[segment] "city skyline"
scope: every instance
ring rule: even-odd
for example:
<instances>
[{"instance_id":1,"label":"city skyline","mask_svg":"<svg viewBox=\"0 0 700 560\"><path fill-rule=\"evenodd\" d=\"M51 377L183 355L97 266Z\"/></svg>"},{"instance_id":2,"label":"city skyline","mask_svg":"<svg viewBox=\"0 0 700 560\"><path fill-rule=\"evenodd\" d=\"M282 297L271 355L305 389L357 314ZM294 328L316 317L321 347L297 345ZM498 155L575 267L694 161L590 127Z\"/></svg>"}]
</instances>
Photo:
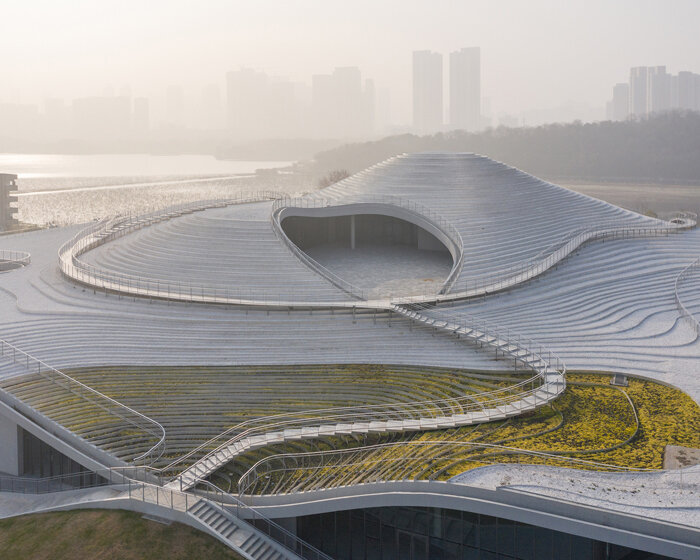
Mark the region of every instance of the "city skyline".
<instances>
[{"instance_id":1,"label":"city skyline","mask_svg":"<svg viewBox=\"0 0 700 560\"><path fill-rule=\"evenodd\" d=\"M606 106L590 112L588 117L565 118L555 109L516 115L492 115L488 99L481 96L481 48L468 46L446 54L429 51L413 51L412 85L411 89L413 117L410 123L395 123L390 120L390 92L376 88L374 79L365 77L359 67L336 67L330 72L310 76L310 83L292 81L250 68L227 71L224 75L224 86L214 83L196 85L196 90L171 83L156 100L133 94L130 86L104 88L102 95L69 99L48 98L40 105L0 103L0 118L6 139L30 140L38 136L47 141L71 140L88 142L96 138L113 141L147 140L147 133L178 136L189 131L212 133L240 142L288 138L329 139L359 141L400 133L432 134L452 130L476 131L499 126L517 127L571 121L624 120L632 116L642 117L672 109L700 110L700 74L681 69L676 76L667 71L665 65L630 67L628 82L617 82Z\"/></svg>"},{"instance_id":2,"label":"city skyline","mask_svg":"<svg viewBox=\"0 0 700 560\"><path fill-rule=\"evenodd\" d=\"M218 84L223 92L223 75L231 69L250 68L293 82L310 83L310 77L337 67L355 66L375 82L376 91L391 91L391 120L397 126L411 123L411 51L422 50L449 53L471 45L482 47L482 92L495 116L508 114L536 123L541 113L569 105L561 114L579 116L572 107L591 107L602 112L611 87L631 66L667 64L670 72L700 67L700 41L692 26L700 15L698 2L678 1L670 11L659 1L579 2L558 3L541 1L522 5L517 2L494 2L486 6L472 3L362 2L351 7L338 2L261 2L251 6L210 0L202 11L192 2L173 4L154 1L146 6L132 2L72 2L70 8L51 2L17 2L10 0L3 5L6 21L13 21L0 38L5 79L0 89L0 101L36 105L48 98L69 99L101 95L105 87L132 89L133 96L151 98L154 107L169 85L180 83L196 93L203 84ZM80 19L81 26L70 25Z\"/></svg>"},{"instance_id":3,"label":"city skyline","mask_svg":"<svg viewBox=\"0 0 700 560\"><path fill-rule=\"evenodd\" d=\"M688 70L680 71L675 75L668 72L665 65L660 66L640 66L630 68L629 81L616 83L612 91L612 98L606 106L606 119L620 121L630 118L641 118L671 110L681 110L700 111L700 74Z\"/></svg>"}]
</instances>

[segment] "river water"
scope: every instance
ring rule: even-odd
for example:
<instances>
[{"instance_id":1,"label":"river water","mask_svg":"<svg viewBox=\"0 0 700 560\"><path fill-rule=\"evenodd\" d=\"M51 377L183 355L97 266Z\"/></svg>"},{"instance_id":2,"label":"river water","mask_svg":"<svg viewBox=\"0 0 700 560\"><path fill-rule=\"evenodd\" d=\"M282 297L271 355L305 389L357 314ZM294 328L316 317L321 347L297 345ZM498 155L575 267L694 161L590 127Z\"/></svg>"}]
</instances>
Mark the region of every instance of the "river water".
<instances>
[{"instance_id":1,"label":"river water","mask_svg":"<svg viewBox=\"0 0 700 560\"><path fill-rule=\"evenodd\" d=\"M35 179L66 178L112 177L203 176L210 175L227 176L253 173L258 169L285 167L290 162L278 161L244 161L220 160L210 155L193 155L107 154L75 155L47 154L22 154L0 153L0 172L17 174L21 180Z\"/></svg>"},{"instance_id":2,"label":"river water","mask_svg":"<svg viewBox=\"0 0 700 560\"><path fill-rule=\"evenodd\" d=\"M82 223L120 213L145 213L167 206L211 198L234 197L238 194L262 190L275 190L296 194L310 190L308 179L287 173L255 174L256 170L286 167L291 163L286 161L239 161L219 160L209 155L186 155L108 154L91 155L13 154L0 154L0 172L18 174L18 216L21 222L42 225L64 225Z\"/></svg>"}]
</instances>

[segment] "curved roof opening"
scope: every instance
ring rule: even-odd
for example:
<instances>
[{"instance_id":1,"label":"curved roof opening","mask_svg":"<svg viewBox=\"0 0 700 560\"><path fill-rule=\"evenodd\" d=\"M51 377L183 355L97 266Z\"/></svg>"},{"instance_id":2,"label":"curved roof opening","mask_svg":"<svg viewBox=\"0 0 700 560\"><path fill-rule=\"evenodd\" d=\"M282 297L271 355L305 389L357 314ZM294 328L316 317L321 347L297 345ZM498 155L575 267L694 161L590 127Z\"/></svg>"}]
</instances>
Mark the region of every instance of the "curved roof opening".
<instances>
[{"instance_id":1,"label":"curved roof opening","mask_svg":"<svg viewBox=\"0 0 700 560\"><path fill-rule=\"evenodd\" d=\"M449 250L437 237L414 223L392 216L372 213L366 214L336 215L324 217L290 216L283 219L281 225L288 238L310 257L344 280L377 296L389 294L415 295L438 292L452 270L453 258Z\"/></svg>"}]
</instances>

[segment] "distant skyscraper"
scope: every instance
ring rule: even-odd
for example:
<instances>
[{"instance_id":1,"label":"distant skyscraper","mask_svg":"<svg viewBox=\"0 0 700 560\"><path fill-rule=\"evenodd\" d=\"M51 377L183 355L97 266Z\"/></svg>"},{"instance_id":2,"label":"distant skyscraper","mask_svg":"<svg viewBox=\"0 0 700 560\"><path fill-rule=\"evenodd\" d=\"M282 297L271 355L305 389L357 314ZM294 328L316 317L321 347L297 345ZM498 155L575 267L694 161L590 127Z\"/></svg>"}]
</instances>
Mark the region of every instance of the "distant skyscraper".
<instances>
[{"instance_id":1,"label":"distant skyscraper","mask_svg":"<svg viewBox=\"0 0 700 560\"><path fill-rule=\"evenodd\" d=\"M53 139L60 139L64 138L69 134L70 118L70 111L62 99L51 98L45 100L44 109L44 134Z\"/></svg>"},{"instance_id":2,"label":"distant skyscraper","mask_svg":"<svg viewBox=\"0 0 700 560\"><path fill-rule=\"evenodd\" d=\"M150 125L149 102L147 98L140 97L133 100L133 128L135 133L143 133L149 131Z\"/></svg>"},{"instance_id":3,"label":"distant skyscraper","mask_svg":"<svg viewBox=\"0 0 700 560\"><path fill-rule=\"evenodd\" d=\"M78 139L90 141L123 139L131 133L132 114L131 99L124 97L92 97L73 100L72 106L73 124L73 130Z\"/></svg>"},{"instance_id":4,"label":"distant skyscraper","mask_svg":"<svg viewBox=\"0 0 700 560\"><path fill-rule=\"evenodd\" d=\"M331 137L335 135L336 129L336 116L333 103L334 95L334 84L332 75L312 75L312 105L313 125L314 135L318 137Z\"/></svg>"},{"instance_id":5,"label":"distant skyscraper","mask_svg":"<svg viewBox=\"0 0 700 560\"><path fill-rule=\"evenodd\" d=\"M371 131L373 127L374 103L374 86L371 80L365 81L365 88L363 92L361 73L358 67L336 67L331 75L313 75L312 80L312 109L315 136L329 138L350 138L354 139L366 137Z\"/></svg>"},{"instance_id":6,"label":"distant skyscraper","mask_svg":"<svg viewBox=\"0 0 700 560\"><path fill-rule=\"evenodd\" d=\"M643 117L675 109L690 110L700 110L700 75L685 71L674 75L667 73L665 66L656 66L652 67L634 67L630 69L629 92L629 115ZM616 84L614 92L614 100L610 102L611 115L614 111L613 107L619 91L621 107L624 84Z\"/></svg>"},{"instance_id":7,"label":"distant skyscraper","mask_svg":"<svg viewBox=\"0 0 700 560\"><path fill-rule=\"evenodd\" d=\"M413 125L415 130L421 133L428 134L434 133L442 129L443 119L443 69L442 54L427 51L413 51Z\"/></svg>"},{"instance_id":8,"label":"distant skyscraper","mask_svg":"<svg viewBox=\"0 0 700 560\"><path fill-rule=\"evenodd\" d=\"M481 124L481 92L480 47L471 47L450 53L449 116L449 124L451 128L472 131L479 129Z\"/></svg>"},{"instance_id":9,"label":"distant skyscraper","mask_svg":"<svg viewBox=\"0 0 700 560\"><path fill-rule=\"evenodd\" d=\"M629 85L626 83L617 83L613 89L613 95L610 119L616 121L622 121L627 119L629 115Z\"/></svg>"},{"instance_id":10,"label":"distant skyscraper","mask_svg":"<svg viewBox=\"0 0 700 560\"><path fill-rule=\"evenodd\" d=\"M200 100L201 104L198 111L197 126L203 129L209 130L222 129L226 127L223 121L223 108L219 86L215 84L211 84L203 87Z\"/></svg>"},{"instance_id":11,"label":"distant skyscraper","mask_svg":"<svg viewBox=\"0 0 700 560\"><path fill-rule=\"evenodd\" d=\"M363 113L364 119L363 128L365 133L370 135L374 134L376 125L376 93L374 80L370 79L366 79L365 82L363 94Z\"/></svg>"},{"instance_id":12,"label":"distant skyscraper","mask_svg":"<svg viewBox=\"0 0 700 560\"><path fill-rule=\"evenodd\" d=\"M647 67L633 67L630 72L629 89L629 114L635 116L642 117L647 115L648 83L648 76Z\"/></svg>"},{"instance_id":13,"label":"distant skyscraper","mask_svg":"<svg viewBox=\"0 0 700 560\"><path fill-rule=\"evenodd\" d=\"M184 92L182 87L178 85L172 85L167 88L166 93L166 121L168 125L175 126L183 126L185 123L185 107Z\"/></svg>"},{"instance_id":14,"label":"distant skyscraper","mask_svg":"<svg viewBox=\"0 0 700 560\"><path fill-rule=\"evenodd\" d=\"M700 85L700 76L691 72L685 71L678 72L677 84L677 91L678 101L677 106L679 109L690 110L700 110L700 106L698 106L698 94L700 94L698 90L698 85Z\"/></svg>"},{"instance_id":15,"label":"distant skyscraper","mask_svg":"<svg viewBox=\"0 0 700 560\"><path fill-rule=\"evenodd\" d=\"M229 127L236 137L243 139L258 139L268 136L269 116L267 112L269 94L269 78L265 73L249 69L242 69L227 73L227 107Z\"/></svg>"},{"instance_id":16,"label":"distant skyscraper","mask_svg":"<svg viewBox=\"0 0 700 560\"><path fill-rule=\"evenodd\" d=\"M647 113L650 114L658 113L669 110L671 106L670 101L670 79L665 66L648 67L647 88L648 86L647 101Z\"/></svg>"},{"instance_id":17,"label":"distant skyscraper","mask_svg":"<svg viewBox=\"0 0 700 560\"><path fill-rule=\"evenodd\" d=\"M356 67L343 67L334 69L333 76L335 93L336 97L335 101L338 114L338 126L342 136L352 138L357 138L364 135L364 120L361 71Z\"/></svg>"}]
</instances>

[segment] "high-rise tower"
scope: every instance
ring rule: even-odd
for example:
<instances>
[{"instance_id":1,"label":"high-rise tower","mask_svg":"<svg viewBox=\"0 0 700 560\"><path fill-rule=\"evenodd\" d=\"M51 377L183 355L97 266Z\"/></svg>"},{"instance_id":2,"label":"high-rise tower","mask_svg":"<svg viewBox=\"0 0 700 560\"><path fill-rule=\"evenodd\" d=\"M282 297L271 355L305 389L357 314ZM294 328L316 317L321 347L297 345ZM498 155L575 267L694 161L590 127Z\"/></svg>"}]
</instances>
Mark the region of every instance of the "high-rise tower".
<instances>
[{"instance_id":1,"label":"high-rise tower","mask_svg":"<svg viewBox=\"0 0 700 560\"><path fill-rule=\"evenodd\" d=\"M413 51L413 125L415 130L421 133L428 134L434 133L442 129L443 119L443 78L442 55L429 51Z\"/></svg>"},{"instance_id":2,"label":"high-rise tower","mask_svg":"<svg viewBox=\"0 0 700 560\"><path fill-rule=\"evenodd\" d=\"M480 47L471 47L450 53L449 94L449 124L451 128L474 131L480 128L481 120L481 88Z\"/></svg>"}]
</instances>

